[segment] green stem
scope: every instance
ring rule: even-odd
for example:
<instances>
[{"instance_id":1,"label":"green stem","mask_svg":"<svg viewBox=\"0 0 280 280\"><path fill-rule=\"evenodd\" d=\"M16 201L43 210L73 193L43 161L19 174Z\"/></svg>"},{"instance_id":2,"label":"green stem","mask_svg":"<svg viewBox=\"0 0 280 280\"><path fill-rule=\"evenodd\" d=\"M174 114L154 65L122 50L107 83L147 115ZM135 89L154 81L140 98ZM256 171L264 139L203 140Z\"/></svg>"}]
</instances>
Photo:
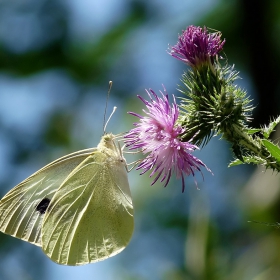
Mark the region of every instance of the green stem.
<instances>
[{"instance_id":1,"label":"green stem","mask_svg":"<svg viewBox=\"0 0 280 280\"><path fill-rule=\"evenodd\" d=\"M251 136L244 132L244 129L236 125L232 125L231 130L231 135L234 135L233 139L236 141L237 140L239 145L243 146L247 150L253 153L254 155L259 157L263 159L266 163L266 167L271 168L274 170L280 171L280 165L277 161L270 153L266 148L261 142L262 141L257 141L257 139L253 139Z\"/></svg>"}]
</instances>

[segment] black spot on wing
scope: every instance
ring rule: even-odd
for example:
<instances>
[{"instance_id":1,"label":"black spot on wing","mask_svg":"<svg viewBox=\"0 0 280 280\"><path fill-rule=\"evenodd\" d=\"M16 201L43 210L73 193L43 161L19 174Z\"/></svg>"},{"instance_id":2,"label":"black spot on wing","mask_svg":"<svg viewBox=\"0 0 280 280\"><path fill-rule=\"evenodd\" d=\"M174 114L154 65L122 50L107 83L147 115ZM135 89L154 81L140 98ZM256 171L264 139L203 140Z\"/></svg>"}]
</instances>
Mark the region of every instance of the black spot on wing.
<instances>
[{"instance_id":1,"label":"black spot on wing","mask_svg":"<svg viewBox=\"0 0 280 280\"><path fill-rule=\"evenodd\" d=\"M50 199L48 198L44 198L36 207L36 211L40 212L40 214L44 214L46 211L50 202Z\"/></svg>"}]
</instances>

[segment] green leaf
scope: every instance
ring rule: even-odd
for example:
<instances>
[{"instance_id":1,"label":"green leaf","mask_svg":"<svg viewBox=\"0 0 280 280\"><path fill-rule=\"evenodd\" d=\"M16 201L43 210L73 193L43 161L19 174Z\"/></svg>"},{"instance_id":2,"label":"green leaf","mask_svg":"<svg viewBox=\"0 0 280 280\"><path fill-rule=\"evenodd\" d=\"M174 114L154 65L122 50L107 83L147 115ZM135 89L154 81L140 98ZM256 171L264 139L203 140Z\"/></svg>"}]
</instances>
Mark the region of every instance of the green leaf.
<instances>
[{"instance_id":1,"label":"green leaf","mask_svg":"<svg viewBox=\"0 0 280 280\"><path fill-rule=\"evenodd\" d=\"M261 131L261 129L255 129L251 128L253 129L248 129L247 132L250 136L251 135Z\"/></svg>"},{"instance_id":2,"label":"green leaf","mask_svg":"<svg viewBox=\"0 0 280 280\"><path fill-rule=\"evenodd\" d=\"M228 166L229 167L235 166L243 164L250 164L250 163L258 165L261 164L265 163L264 162L264 160L260 158L247 156L245 158L243 155L243 161L242 161L238 159L235 160L231 162Z\"/></svg>"},{"instance_id":3,"label":"green leaf","mask_svg":"<svg viewBox=\"0 0 280 280\"><path fill-rule=\"evenodd\" d=\"M280 162L280 148L276 145L269 141L265 139L261 140L267 149L275 159L279 162Z\"/></svg>"},{"instance_id":4,"label":"green leaf","mask_svg":"<svg viewBox=\"0 0 280 280\"><path fill-rule=\"evenodd\" d=\"M236 166L241 164L245 164L246 163L238 159L237 159L233 161L227 166L229 167Z\"/></svg>"},{"instance_id":5,"label":"green leaf","mask_svg":"<svg viewBox=\"0 0 280 280\"><path fill-rule=\"evenodd\" d=\"M279 117L275 120L271 122L270 123L267 127L263 128L263 130L262 131L265 138L268 139L270 135L273 131L276 126L276 125L280 123L280 116L277 116Z\"/></svg>"}]
</instances>

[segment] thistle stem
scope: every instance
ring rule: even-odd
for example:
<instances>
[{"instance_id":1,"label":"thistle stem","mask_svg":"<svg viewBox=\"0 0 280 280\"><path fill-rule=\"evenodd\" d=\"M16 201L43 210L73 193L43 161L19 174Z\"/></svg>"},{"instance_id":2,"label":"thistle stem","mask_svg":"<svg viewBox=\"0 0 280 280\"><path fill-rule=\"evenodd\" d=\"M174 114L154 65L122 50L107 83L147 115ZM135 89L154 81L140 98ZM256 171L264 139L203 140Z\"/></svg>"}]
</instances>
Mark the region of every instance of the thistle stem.
<instances>
[{"instance_id":1,"label":"thistle stem","mask_svg":"<svg viewBox=\"0 0 280 280\"><path fill-rule=\"evenodd\" d=\"M235 142L238 141L238 144L243 147L254 155L264 160L265 164L265 166L274 170L280 171L280 165L277 161L270 153L262 143L259 138L254 139L249 135L240 127L236 125L232 125L231 130L231 135L235 137L232 138ZM231 142L228 137L225 138Z\"/></svg>"}]
</instances>

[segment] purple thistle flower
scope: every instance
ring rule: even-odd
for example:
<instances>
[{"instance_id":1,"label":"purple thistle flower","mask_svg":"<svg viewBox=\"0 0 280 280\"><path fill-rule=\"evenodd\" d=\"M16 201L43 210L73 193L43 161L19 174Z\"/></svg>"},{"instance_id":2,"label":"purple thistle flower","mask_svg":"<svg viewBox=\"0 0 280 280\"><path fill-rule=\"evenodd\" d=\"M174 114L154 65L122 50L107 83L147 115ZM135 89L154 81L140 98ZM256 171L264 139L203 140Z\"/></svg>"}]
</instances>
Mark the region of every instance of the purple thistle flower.
<instances>
[{"instance_id":1,"label":"purple thistle flower","mask_svg":"<svg viewBox=\"0 0 280 280\"><path fill-rule=\"evenodd\" d=\"M132 129L124 136L126 145L130 150L137 149L141 149L142 153L148 155L141 162L136 169L143 169L141 175L151 170L150 177L155 176L151 186L157 181L164 182L164 187L168 184L172 173L175 173L177 177L181 177L182 183L182 191L183 193L185 188L184 175L194 175L194 171L197 170L201 172L200 167L203 166L208 169L204 163L190 153L199 148L198 147L188 142L182 142L179 137L182 132L184 131L182 127L176 124L179 114L179 109L175 101L175 97L173 96L174 101L173 105L169 103L168 94L164 94L160 91L162 97L158 97L154 91L150 89L147 93L150 98L150 102L139 96L140 100L146 105L148 111L143 110L146 116L139 115L133 112L128 113L135 116L141 120L137 123L133 123L136 127Z\"/></svg>"},{"instance_id":2,"label":"purple thistle flower","mask_svg":"<svg viewBox=\"0 0 280 280\"><path fill-rule=\"evenodd\" d=\"M221 32L208 33L206 26L202 29L203 28L191 25L180 35L179 35L177 44L170 49L170 55L184 62L190 66L196 68L204 64L214 63L213 62L214 57L222 50L225 40L221 41Z\"/></svg>"}]
</instances>

